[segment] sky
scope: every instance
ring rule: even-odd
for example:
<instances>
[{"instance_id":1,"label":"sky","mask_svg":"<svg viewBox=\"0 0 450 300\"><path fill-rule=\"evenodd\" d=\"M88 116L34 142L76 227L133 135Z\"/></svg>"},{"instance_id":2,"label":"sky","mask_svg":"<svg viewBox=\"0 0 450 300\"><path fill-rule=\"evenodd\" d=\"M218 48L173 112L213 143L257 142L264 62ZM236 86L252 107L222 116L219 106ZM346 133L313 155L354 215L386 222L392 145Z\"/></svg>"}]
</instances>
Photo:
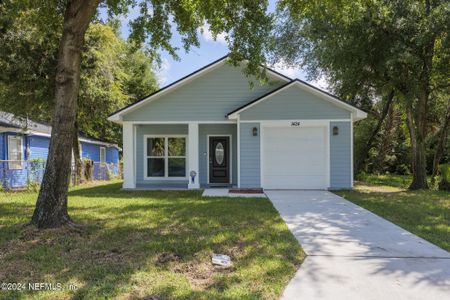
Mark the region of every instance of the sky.
<instances>
[{"instance_id":1,"label":"sky","mask_svg":"<svg viewBox=\"0 0 450 300\"><path fill-rule=\"evenodd\" d=\"M181 45L180 38L175 30L173 33L172 43L181 49L177 52L180 60L174 60L168 53L161 51L162 64L156 71L161 88L195 71L227 54L228 50L224 35L219 35L215 41L206 24L199 33L200 39L200 47L192 47L189 52L185 52ZM299 68L290 68L279 64L271 67L275 70L293 79L298 78L306 81L322 89L327 89L327 85L326 80L322 78L314 81L308 81L306 77L306 73ZM139 15L139 8L135 8L130 11L128 15L121 18L121 36L126 39L130 33L129 21ZM275 0L269 0L269 11L273 11L275 7ZM100 16L107 16L101 10Z\"/></svg>"}]
</instances>

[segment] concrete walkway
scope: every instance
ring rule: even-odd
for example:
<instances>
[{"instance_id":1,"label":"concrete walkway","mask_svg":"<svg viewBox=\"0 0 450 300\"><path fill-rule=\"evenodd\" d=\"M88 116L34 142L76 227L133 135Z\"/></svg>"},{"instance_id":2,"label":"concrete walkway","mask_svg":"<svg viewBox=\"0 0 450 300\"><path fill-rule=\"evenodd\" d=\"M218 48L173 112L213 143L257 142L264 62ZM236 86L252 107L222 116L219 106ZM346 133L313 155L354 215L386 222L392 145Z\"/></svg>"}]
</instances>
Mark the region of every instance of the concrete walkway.
<instances>
[{"instance_id":1,"label":"concrete walkway","mask_svg":"<svg viewBox=\"0 0 450 300\"><path fill-rule=\"evenodd\" d=\"M266 191L266 193L292 232L299 241L308 256L284 291L282 299L343 299L347 300L356 299L411 300L415 299L438 300L450 299L450 253L426 241L372 213L330 192L324 191Z\"/></svg>"}]
</instances>

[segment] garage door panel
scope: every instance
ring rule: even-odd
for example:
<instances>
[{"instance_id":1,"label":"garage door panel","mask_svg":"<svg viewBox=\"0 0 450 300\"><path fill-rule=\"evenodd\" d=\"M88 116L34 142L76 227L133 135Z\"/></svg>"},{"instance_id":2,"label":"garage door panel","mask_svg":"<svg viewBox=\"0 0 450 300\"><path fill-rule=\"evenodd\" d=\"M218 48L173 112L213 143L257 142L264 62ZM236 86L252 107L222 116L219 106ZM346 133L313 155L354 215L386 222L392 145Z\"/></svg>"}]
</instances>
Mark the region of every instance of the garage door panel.
<instances>
[{"instance_id":1,"label":"garage door panel","mask_svg":"<svg viewBox=\"0 0 450 300\"><path fill-rule=\"evenodd\" d=\"M268 180L264 187L267 189L323 189L326 182L324 176L267 176L266 179ZM282 181L279 180L282 179Z\"/></svg>"},{"instance_id":2,"label":"garage door panel","mask_svg":"<svg viewBox=\"0 0 450 300\"><path fill-rule=\"evenodd\" d=\"M266 189L325 189L327 184L326 167L326 148L327 144L325 139L326 133L325 127L307 127L303 128L279 127L264 127L263 144L263 184Z\"/></svg>"}]
</instances>

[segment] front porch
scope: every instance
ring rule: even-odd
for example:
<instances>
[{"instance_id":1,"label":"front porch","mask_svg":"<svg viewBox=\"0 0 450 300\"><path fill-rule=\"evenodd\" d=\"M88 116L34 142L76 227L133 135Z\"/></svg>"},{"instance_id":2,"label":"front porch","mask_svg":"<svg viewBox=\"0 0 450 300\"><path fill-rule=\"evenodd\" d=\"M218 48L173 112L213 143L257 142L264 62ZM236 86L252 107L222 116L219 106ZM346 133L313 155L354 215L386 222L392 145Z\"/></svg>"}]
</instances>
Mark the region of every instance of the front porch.
<instances>
[{"instance_id":1,"label":"front porch","mask_svg":"<svg viewBox=\"0 0 450 300\"><path fill-rule=\"evenodd\" d=\"M238 153L237 149L238 139L237 124L233 121L228 121L221 123L202 123L198 122L180 123L161 123L155 124L123 122L124 181L123 189L195 189L213 187L225 187L230 188L238 186Z\"/></svg>"}]
</instances>

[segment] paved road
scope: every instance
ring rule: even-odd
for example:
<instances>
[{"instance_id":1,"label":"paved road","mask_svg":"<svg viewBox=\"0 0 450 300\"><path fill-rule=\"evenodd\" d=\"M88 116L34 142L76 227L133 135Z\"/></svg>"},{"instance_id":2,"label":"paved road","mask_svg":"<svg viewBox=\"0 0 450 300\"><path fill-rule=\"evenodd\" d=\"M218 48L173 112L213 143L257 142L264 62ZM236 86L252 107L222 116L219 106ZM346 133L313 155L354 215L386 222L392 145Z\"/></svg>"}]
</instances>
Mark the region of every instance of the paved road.
<instances>
[{"instance_id":1,"label":"paved road","mask_svg":"<svg viewBox=\"0 0 450 300\"><path fill-rule=\"evenodd\" d=\"M331 299L335 300L340 299L350 300L355 299L411 300L415 299L438 300L450 299L450 253L430 243L370 212L332 193L325 191L265 191L292 232L299 241L308 256L284 291L282 299Z\"/></svg>"}]
</instances>

